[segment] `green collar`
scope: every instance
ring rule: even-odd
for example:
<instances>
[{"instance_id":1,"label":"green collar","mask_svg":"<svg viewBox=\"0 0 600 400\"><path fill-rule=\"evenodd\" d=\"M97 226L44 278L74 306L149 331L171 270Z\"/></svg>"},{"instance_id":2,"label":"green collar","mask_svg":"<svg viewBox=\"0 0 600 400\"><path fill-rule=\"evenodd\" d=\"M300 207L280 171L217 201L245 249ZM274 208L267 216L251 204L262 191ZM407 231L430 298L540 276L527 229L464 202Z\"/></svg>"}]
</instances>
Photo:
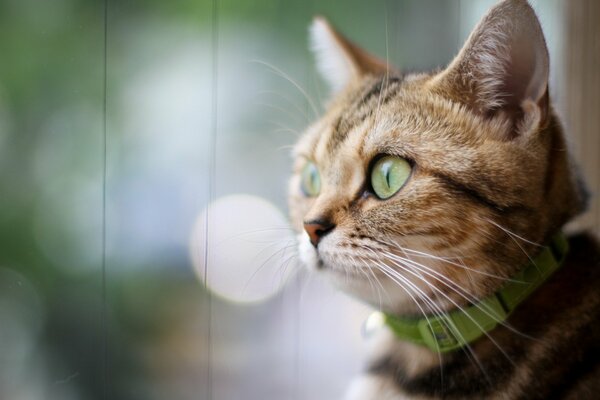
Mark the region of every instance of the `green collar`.
<instances>
[{"instance_id":1,"label":"green collar","mask_svg":"<svg viewBox=\"0 0 600 400\"><path fill-rule=\"evenodd\" d=\"M409 318L383 314L385 324L393 331L398 338L425 346L434 351L442 353L458 349L474 341L504 322L515 308L534 291L556 270L561 266L568 252L568 243L566 237L560 233L554 236L549 246L544 247L542 251L522 270L502 287L499 291L476 304L466 307L461 310L454 310L443 314L421 318Z\"/></svg>"}]
</instances>

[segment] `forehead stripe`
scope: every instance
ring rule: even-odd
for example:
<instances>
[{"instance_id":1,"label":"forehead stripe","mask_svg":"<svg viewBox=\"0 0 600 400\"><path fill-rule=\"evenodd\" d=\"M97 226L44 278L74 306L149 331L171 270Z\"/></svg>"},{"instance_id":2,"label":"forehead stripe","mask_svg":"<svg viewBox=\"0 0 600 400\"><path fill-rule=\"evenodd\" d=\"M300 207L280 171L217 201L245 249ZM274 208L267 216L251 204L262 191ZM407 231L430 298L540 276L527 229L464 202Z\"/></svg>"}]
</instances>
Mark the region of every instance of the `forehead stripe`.
<instances>
[{"instance_id":1,"label":"forehead stripe","mask_svg":"<svg viewBox=\"0 0 600 400\"><path fill-rule=\"evenodd\" d=\"M398 91L403 78L394 76L392 77L383 77L370 86L347 108L341 114L336 121L330 135L327 139L327 151L331 152L344 142L347 137L349 131L361 123L378 108L386 104ZM381 98L382 90L384 95Z\"/></svg>"},{"instance_id":2,"label":"forehead stripe","mask_svg":"<svg viewBox=\"0 0 600 400\"><path fill-rule=\"evenodd\" d=\"M362 96L361 101L357 102L359 106L366 104L372 97L381 93L383 88L386 95L386 98L389 98L390 88L397 88L397 84L401 83L402 78L397 76L385 76L376 82L365 95ZM392 93L395 94L395 91Z\"/></svg>"}]
</instances>

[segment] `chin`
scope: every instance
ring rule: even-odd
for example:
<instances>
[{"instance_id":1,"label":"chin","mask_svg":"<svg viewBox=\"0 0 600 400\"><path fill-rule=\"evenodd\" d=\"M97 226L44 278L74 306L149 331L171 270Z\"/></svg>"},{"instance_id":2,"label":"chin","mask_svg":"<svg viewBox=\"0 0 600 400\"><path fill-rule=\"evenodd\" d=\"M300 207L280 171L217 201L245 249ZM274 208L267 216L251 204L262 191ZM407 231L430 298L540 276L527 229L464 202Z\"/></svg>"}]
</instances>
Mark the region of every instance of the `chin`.
<instances>
[{"instance_id":1,"label":"chin","mask_svg":"<svg viewBox=\"0 0 600 400\"><path fill-rule=\"evenodd\" d=\"M369 272L359 273L350 265L346 265L340 261L340 257L331 256L320 257L318 251L313 247L305 234L298 234L298 243L299 256L303 266L312 272L316 273L324 280L329 283L337 289L358 300L371 306L376 310L391 313L413 312L413 306L412 299L392 280L384 276L378 275L376 280Z\"/></svg>"}]
</instances>

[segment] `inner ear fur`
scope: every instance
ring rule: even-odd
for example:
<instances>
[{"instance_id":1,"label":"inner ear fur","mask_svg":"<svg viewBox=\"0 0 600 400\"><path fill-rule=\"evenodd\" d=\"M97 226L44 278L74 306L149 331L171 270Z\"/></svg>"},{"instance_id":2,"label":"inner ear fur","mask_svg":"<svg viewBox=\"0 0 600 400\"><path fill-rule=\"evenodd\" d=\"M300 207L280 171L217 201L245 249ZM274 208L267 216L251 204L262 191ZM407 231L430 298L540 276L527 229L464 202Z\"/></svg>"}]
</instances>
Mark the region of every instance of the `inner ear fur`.
<instances>
[{"instance_id":1,"label":"inner ear fur","mask_svg":"<svg viewBox=\"0 0 600 400\"><path fill-rule=\"evenodd\" d=\"M531 110L531 103L539 107L540 120L545 120L548 113L549 104L548 93L549 59L547 47L539 21L533 9L525 0L505 0L490 10L473 31L459 53L449 66L433 80L434 89L445 95L465 104L477 113L489 117L502 113L515 120L519 120L527 109Z\"/></svg>"},{"instance_id":2,"label":"inner ear fur","mask_svg":"<svg viewBox=\"0 0 600 400\"><path fill-rule=\"evenodd\" d=\"M329 84L334 94L348 86L352 81L367 75L383 75L391 69L386 62L370 54L346 38L340 33L322 16L316 16L310 28L311 48L315 55L318 69L323 77Z\"/></svg>"}]
</instances>

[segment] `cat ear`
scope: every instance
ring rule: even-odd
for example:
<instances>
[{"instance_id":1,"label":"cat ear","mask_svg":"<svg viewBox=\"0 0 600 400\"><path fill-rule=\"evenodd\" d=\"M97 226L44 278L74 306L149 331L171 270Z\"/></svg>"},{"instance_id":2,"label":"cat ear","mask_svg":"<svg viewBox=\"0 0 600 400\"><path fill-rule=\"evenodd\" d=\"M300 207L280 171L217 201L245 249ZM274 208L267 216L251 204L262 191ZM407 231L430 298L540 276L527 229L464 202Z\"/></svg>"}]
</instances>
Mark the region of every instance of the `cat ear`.
<instances>
[{"instance_id":1,"label":"cat ear","mask_svg":"<svg viewBox=\"0 0 600 400\"><path fill-rule=\"evenodd\" d=\"M344 37L333 28L325 18L318 16L314 18L310 31L311 48L316 57L317 67L319 71L335 93L340 91L344 88L352 81L368 74L384 74L388 69L387 64L364 51Z\"/></svg>"},{"instance_id":2,"label":"cat ear","mask_svg":"<svg viewBox=\"0 0 600 400\"><path fill-rule=\"evenodd\" d=\"M526 0L505 0L493 8L481 21L471 34L463 48L449 67L436 78L440 84L443 91L471 106L476 112L489 116L501 111L514 118L523 115L524 108L532 102L540 108L542 118L544 118L548 107L548 93L549 57L541 27L534 11Z\"/></svg>"}]
</instances>

